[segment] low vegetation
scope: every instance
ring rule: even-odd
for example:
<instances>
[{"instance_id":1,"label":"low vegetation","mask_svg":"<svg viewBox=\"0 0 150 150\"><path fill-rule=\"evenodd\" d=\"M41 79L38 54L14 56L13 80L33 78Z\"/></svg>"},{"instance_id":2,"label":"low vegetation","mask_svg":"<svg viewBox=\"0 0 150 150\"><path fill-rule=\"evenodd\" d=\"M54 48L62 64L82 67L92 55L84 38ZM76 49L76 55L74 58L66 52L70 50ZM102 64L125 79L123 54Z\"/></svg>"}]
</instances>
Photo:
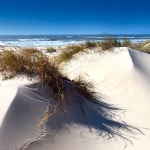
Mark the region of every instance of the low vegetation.
<instances>
[{"instance_id":1,"label":"low vegetation","mask_svg":"<svg viewBox=\"0 0 150 150\"><path fill-rule=\"evenodd\" d=\"M80 52L83 52L85 48L85 45L81 44L79 45L70 45L65 48L64 49L59 56L56 57L55 61L59 64L65 61L68 61L72 59L74 55Z\"/></svg>"},{"instance_id":2,"label":"low vegetation","mask_svg":"<svg viewBox=\"0 0 150 150\"><path fill-rule=\"evenodd\" d=\"M98 43L99 45L102 49L103 50L109 50L114 47L121 47L121 42L116 39L115 37L110 37L112 36L108 37L110 36L106 37L105 37L103 41Z\"/></svg>"},{"instance_id":3,"label":"low vegetation","mask_svg":"<svg viewBox=\"0 0 150 150\"><path fill-rule=\"evenodd\" d=\"M67 62L76 57L73 57L78 53L86 52L87 49L95 48L99 48L101 53L102 52L108 50L106 51L111 51L116 47L129 47L136 50L142 51L148 53L150 53L150 46L149 41L141 43L134 43L129 40L130 39L124 38L119 40L115 37L113 37L109 35L108 35L103 39L104 40L100 42L88 41L83 44L70 45L64 48L60 54L54 58L54 62L58 64L58 65L62 63L63 62ZM53 51L53 48L51 48L47 51Z\"/></svg>"},{"instance_id":4,"label":"low vegetation","mask_svg":"<svg viewBox=\"0 0 150 150\"><path fill-rule=\"evenodd\" d=\"M150 41L143 42L137 43L131 42L128 38L124 38L119 40L117 38L110 35L106 35L106 36L103 40L103 41L95 43L98 47L100 47L102 51L108 50L110 51L114 49L112 48L119 47L127 47L131 48L135 50L142 51L147 53L150 54Z\"/></svg>"},{"instance_id":5,"label":"low vegetation","mask_svg":"<svg viewBox=\"0 0 150 150\"><path fill-rule=\"evenodd\" d=\"M91 41L87 41L85 44L85 48L90 48L97 47L97 42Z\"/></svg>"},{"instance_id":6,"label":"low vegetation","mask_svg":"<svg viewBox=\"0 0 150 150\"><path fill-rule=\"evenodd\" d=\"M150 41L144 41L146 42L136 43L130 47L136 50L142 51L146 53L150 54Z\"/></svg>"},{"instance_id":7,"label":"low vegetation","mask_svg":"<svg viewBox=\"0 0 150 150\"><path fill-rule=\"evenodd\" d=\"M0 72L5 76L11 75L26 74L36 74L41 71L38 69L42 67L40 66L48 62L48 58L45 56L39 51L35 49L30 49L26 48L28 49L18 49L15 51L7 50L3 50L0 54Z\"/></svg>"},{"instance_id":8,"label":"low vegetation","mask_svg":"<svg viewBox=\"0 0 150 150\"><path fill-rule=\"evenodd\" d=\"M57 64L61 64L63 62L69 61L74 58L75 54L76 54L80 52L86 52L84 51L88 48L93 48L97 46L97 43L93 41L87 41L86 43L82 44L70 45L64 48L60 55L55 58L55 62L57 62Z\"/></svg>"},{"instance_id":9,"label":"low vegetation","mask_svg":"<svg viewBox=\"0 0 150 150\"><path fill-rule=\"evenodd\" d=\"M56 49L53 47L47 47L46 50L47 53L51 53L56 52Z\"/></svg>"}]
</instances>

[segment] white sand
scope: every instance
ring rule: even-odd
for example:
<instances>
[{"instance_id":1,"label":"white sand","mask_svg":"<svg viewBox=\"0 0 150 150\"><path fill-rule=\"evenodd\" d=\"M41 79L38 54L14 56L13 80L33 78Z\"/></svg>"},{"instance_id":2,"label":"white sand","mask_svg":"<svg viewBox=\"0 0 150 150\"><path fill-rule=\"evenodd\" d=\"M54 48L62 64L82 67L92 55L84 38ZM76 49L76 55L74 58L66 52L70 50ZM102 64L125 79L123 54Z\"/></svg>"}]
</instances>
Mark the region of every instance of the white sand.
<instances>
[{"instance_id":1,"label":"white sand","mask_svg":"<svg viewBox=\"0 0 150 150\"><path fill-rule=\"evenodd\" d=\"M88 54L84 57L81 57L77 60L73 61L66 66L64 72L72 79L76 78L79 74L96 85L96 91L102 94L103 101L127 110L125 112L121 111L119 113L121 120L125 121L129 124L139 128L146 134L144 135L140 134L136 135L131 135L139 139L128 137L132 134L122 133L127 134L128 139L132 141L133 145L127 142L126 150L150 150L150 131L142 128L150 128L150 91L149 93L150 85L150 66L149 68L150 60L150 55L127 48L118 48L113 52L108 52L101 54ZM45 110L46 105L44 101L48 98L37 88L37 84L35 82L19 78L21 79L15 79L8 81L0 81L0 150L13 150L27 141L39 135L39 131L38 126ZM88 117L82 117L74 112L66 109L67 118L61 111L52 116L46 125L47 131L48 131L47 136L36 142L31 144L28 148L30 150L96 150L100 149L104 150L120 150L124 149L125 145L124 141L121 139L116 137L109 140L99 135L99 131L95 129L99 119L95 107L91 103L87 103L88 108L86 111ZM80 110L73 102L72 104L73 110ZM71 91L67 91L71 94Z\"/></svg>"}]
</instances>

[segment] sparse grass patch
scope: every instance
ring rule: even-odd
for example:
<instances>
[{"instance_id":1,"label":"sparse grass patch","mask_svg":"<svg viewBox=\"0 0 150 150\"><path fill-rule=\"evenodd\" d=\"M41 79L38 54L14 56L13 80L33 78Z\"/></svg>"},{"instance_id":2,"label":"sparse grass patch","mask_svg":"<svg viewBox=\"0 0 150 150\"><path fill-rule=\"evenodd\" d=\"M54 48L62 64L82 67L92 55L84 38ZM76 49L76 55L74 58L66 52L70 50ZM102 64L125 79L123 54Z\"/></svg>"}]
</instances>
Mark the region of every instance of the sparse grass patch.
<instances>
[{"instance_id":1,"label":"sparse grass patch","mask_svg":"<svg viewBox=\"0 0 150 150\"><path fill-rule=\"evenodd\" d=\"M5 81L3 80L8 80L13 78L17 75L12 73L11 73L9 74L5 74L2 80Z\"/></svg>"},{"instance_id":2,"label":"sparse grass patch","mask_svg":"<svg viewBox=\"0 0 150 150\"><path fill-rule=\"evenodd\" d=\"M13 51L9 51L3 50L5 51L1 52L0 59L0 71L4 76L4 80L9 79L15 76L16 75L22 74L31 75L36 75L39 77L39 81L43 84L45 84L49 86L50 88L50 95L54 98L56 102L55 109L54 108L55 111L61 106L62 102L64 99L64 93L63 76L59 71L57 65L54 64L50 62L49 61L47 57L41 53L42 52L26 49L22 49L24 50ZM46 121L49 115L47 115L44 120L45 120L43 123Z\"/></svg>"},{"instance_id":3,"label":"sparse grass patch","mask_svg":"<svg viewBox=\"0 0 150 150\"><path fill-rule=\"evenodd\" d=\"M65 48L65 50L72 50L76 53L77 53L85 49L85 45L83 44L80 44L76 45L70 45Z\"/></svg>"},{"instance_id":4,"label":"sparse grass patch","mask_svg":"<svg viewBox=\"0 0 150 150\"><path fill-rule=\"evenodd\" d=\"M4 75L5 76L7 74L34 74L34 73L36 74L38 69L39 69L41 64L44 63L48 62L48 58L41 53L40 51L32 49L24 49L20 50L21 49L14 51L8 50L4 50L1 52L0 59L0 73L1 71Z\"/></svg>"},{"instance_id":5,"label":"sparse grass patch","mask_svg":"<svg viewBox=\"0 0 150 150\"><path fill-rule=\"evenodd\" d=\"M124 46L132 48L132 49L144 52L150 54L150 41L148 41L137 43L133 43L129 41L128 43L128 41L124 43Z\"/></svg>"},{"instance_id":6,"label":"sparse grass patch","mask_svg":"<svg viewBox=\"0 0 150 150\"><path fill-rule=\"evenodd\" d=\"M77 78L79 79L73 80L73 84L74 84L78 92L85 96L85 97L91 101L96 102L97 102L96 99L95 94L97 93L93 91L95 90L92 82L89 82L85 81L82 77Z\"/></svg>"},{"instance_id":7,"label":"sparse grass patch","mask_svg":"<svg viewBox=\"0 0 150 150\"><path fill-rule=\"evenodd\" d=\"M97 46L97 43L93 41L86 41L85 46L85 48L92 48Z\"/></svg>"},{"instance_id":8,"label":"sparse grass patch","mask_svg":"<svg viewBox=\"0 0 150 150\"><path fill-rule=\"evenodd\" d=\"M126 47L131 47L132 45L132 43L129 39L125 38L124 38L121 43L121 46Z\"/></svg>"},{"instance_id":9,"label":"sparse grass patch","mask_svg":"<svg viewBox=\"0 0 150 150\"><path fill-rule=\"evenodd\" d=\"M150 41L149 40L142 43L139 43L139 47L138 50L140 50L149 54L150 54Z\"/></svg>"},{"instance_id":10,"label":"sparse grass patch","mask_svg":"<svg viewBox=\"0 0 150 150\"><path fill-rule=\"evenodd\" d=\"M16 52L12 51L4 50L5 51L1 52L0 59L0 72L5 72L15 74L20 73L23 69L23 61L21 57Z\"/></svg>"},{"instance_id":11,"label":"sparse grass patch","mask_svg":"<svg viewBox=\"0 0 150 150\"><path fill-rule=\"evenodd\" d=\"M117 40L117 38L116 37L106 36L103 40L102 42L98 42L98 47L99 45L102 49L103 50L110 50L115 47L121 47L121 42Z\"/></svg>"},{"instance_id":12,"label":"sparse grass patch","mask_svg":"<svg viewBox=\"0 0 150 150\"><path fill-rule=\"evenodd\" d=\"M128 39L126 38L122 38L124 39L119 40L115 37L113 37L110 35L106 35L106 36L103 40L102 42L98 42L97 45L100 49L100 52L102 52L106 50L111 50L109 51L113 50L114 47L128 47L136 50L141 51L148 53L150 53L150 47L149 43L150 43L149 41L137 43L132 42Z\"/></svg>"},{"instance_id":13,"label":"sparse grass patch","mask_svg":"<svg viewBox=\"0 0 150 150\"><path fill-rule=\"evenodd\" d=\"M85 45L81 44L79 45L71 45L66 47L56 59L58 64L62 63L63 62L68 61L72 59L74 55L80 52L83 52L85 48Z\"/></svg>"},{"instance_id":14,"label":"sparse grass patch","mask_svg":"<svg viewBox=\"0 0 150 150\"><path fill-rule=\"evenodd\" d=\"M52 47L47 47L46 50L47 53L51 53L56 52L56 49Z\"/></svg>"},{"instance_id":15,"label":"sparse grass patch","mask_svg":"<svg viewBox=\"0 0 150 150\"><path fill-rule=\"evenodd\" d=\"M147 53L150 54L150 47L145 47L147 48L143 48L142 52L143 51Z\"/></svg>"},{"instance_id":16,"label":"sparse grass patch","mask_svg":"<svg viewBox=\"0 0 150 150\"><path fill-rule=\"evenodd\" d=\"M41 53L38 49L33 47L28 47L30 48L17 48L19 49L23 52L24 50L25 53L31 55L29 54Z\"/></svg>"}]
</instances>

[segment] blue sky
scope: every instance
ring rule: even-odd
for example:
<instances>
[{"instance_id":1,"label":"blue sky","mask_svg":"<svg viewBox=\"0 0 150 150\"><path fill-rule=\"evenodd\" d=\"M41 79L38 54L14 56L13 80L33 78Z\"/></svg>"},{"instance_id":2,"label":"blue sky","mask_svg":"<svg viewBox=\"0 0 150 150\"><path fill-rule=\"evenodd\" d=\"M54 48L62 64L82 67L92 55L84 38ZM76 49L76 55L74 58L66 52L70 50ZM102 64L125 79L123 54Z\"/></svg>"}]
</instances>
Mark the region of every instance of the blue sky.
<instances>
[{"instance_id":1,"label":"blue sky","mask_svg":"<svg viewBox=\"0 0 150 150\"><path fill-rule=\"evenodd\" d=\"M150 1L146 0L140 1L142 0L0 0L0 34L100 34L104 33L115 34L150 34Z\"/></svg>"}]
</instances>

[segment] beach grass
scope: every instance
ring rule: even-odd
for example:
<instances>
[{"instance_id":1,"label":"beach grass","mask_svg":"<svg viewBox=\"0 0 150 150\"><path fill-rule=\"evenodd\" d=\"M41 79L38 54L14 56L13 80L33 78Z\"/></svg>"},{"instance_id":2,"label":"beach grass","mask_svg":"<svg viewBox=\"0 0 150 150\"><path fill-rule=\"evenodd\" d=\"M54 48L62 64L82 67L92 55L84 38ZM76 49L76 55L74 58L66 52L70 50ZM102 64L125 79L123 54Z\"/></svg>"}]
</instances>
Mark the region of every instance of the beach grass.
<instances>
[{"instance_id":1,"label":"beach grass","mask_svg":"<svg viewBox=\"0 0 150 150\"><path fill-rule=\"evenodd\" d=\"M16 51L8 50L4 50L1 52L0 59L0 73L1 71L4 75L9 74L30 74L34 73L38 72L36 71L38 64L40 69L40 63L41 61L46 62L47 60L47 58L41 52L36 49L32 48L26 48L28 49L22 48L24 49L17 49Z\"/></svg>"},{"instance_id":2,"label":"beach grass","mask_svg":"<svg viewBox=\"0 0 150 150\"><path fill-rule=\"evenodd\" d=\"M46 51L47 53L51 53L56 52L56 48L52 47L46 47Z\"/></svg>"},{"instance_id":3,"label":"beach grass","mask_svg":"<svg viewBox=\"0 0 150 150\"><path fill-rule=\"evenodd\" d=\"M95 46L96 44L98 48L99 47L101 49L100 53L101 52L108 50L106 51L111 51L114 49L112 48L119 47L128 47L133 49L136 50L144 52L150 54L150 41L148 40L149 41L141 42L137 43L133 42L127 38L118 39L115 37L110 36L112 35L107 34L105 38L101 41L99 42L95 42Z\"/></svg>"},{"instance_id":4,"label":"beach grass","mask_svg":"<svg viewBox=\"0 0 150 150\"><path fill-rule=\"evenodd\" d=\"M82 52L81 53L86 51L86 49L94 48L97 47L97 42L91 41L86 41L85 43L72 45L66 46L59 55L55 58L55 62L57 62L57 64L62 64L60 63L65 62L70 61L70 60L75 58L74 56L78 53Z\"/></svg>"},{"instance_id":5,"label":"beach grass","mask_svg":"<svg viewBox=\"0 0 150 150\"><path fill-rule=\"evenodd\" d=\"M110 50L115 47L121 47L121 42L116 39L118 38L113 37L109 36L111 37L107 36L109 37L105 37L102 42L99 42L99 46L103 49L101 50Z\"/></svg>"},{"instance_id":6,"label":"beach grass","mask_svg":"<svg viewBox=\"0 0 150 150\"><path fill-rule=\"evenodd\" d=\"M85 48L92 48L97 47L97 42L93 41L86 41L85 44Z\"/></svg>"},{"instance_id":7,"label":"beach grass","mask_svg":"<svg viewBox=\"0 0 150 150\"><path fill-rule=\"evenodd\" d=\"M83 44L79 44L77 45L70 45L64 48L64 50L60 53L62 54L58 54L60 55L56 57L56 61L59 65L60 64L63 62L68 61L72 59L74 55L80 52L83 52L85 48L85 45Z\"/></svg>"}]
</instances>

